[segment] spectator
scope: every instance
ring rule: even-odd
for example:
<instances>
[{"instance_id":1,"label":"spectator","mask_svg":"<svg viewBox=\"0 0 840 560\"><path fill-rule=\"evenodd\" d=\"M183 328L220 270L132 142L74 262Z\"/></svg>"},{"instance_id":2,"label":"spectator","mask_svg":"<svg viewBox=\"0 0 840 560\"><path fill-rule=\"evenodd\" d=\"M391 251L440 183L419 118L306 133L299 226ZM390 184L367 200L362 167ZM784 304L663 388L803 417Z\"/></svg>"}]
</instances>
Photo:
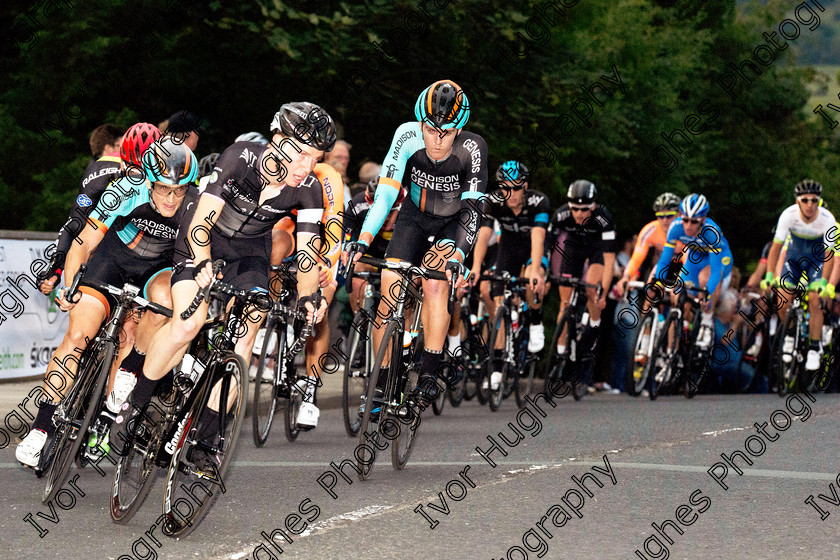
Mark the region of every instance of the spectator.
<instances>
[{"instance_id":1,"label":"spectator","mask_svg":"<svg viewBox=\"0 0 840 560\"><path fill-rule=\"evenodd\" d=\"M103 124L94 129L91 134L89 143L93 159L97 160L104 155L118 154L123 137L124 131L112 124Z\"/></svg>"},{"instance_id":2,"label":"spectator","mask_svg":"<svg viewBox=\"0 0 840 560\"><path fill-rule=\"evenodd\" d=\"M768 389L766 376L756 375L757 371L750 363L744 362L738 370L743 347L737 350L731 345L720 343L721 339L730 329L737 314L739 300L737 290L728 290L721 294L717 307L715 321L715 334L714 339L717 343L714 347L714 352L710 363L710 374L707 379L702 385L712 391L733 393L750 392L766 393Z\"/></svg>"},{"instance_id":3,"label":"spectator","mask_svg":"<svg viewBox=\"0 0 840 560\"><path fill-rule=\"evenodd\" d=\"M196 149L202 129L201 120L193 113L186 110L181 110L172 115L166 122L160 124L166 127L160 127L166 135L176 137L180 143L181 141L195 153Z\"/></svg>"}]
</instances>

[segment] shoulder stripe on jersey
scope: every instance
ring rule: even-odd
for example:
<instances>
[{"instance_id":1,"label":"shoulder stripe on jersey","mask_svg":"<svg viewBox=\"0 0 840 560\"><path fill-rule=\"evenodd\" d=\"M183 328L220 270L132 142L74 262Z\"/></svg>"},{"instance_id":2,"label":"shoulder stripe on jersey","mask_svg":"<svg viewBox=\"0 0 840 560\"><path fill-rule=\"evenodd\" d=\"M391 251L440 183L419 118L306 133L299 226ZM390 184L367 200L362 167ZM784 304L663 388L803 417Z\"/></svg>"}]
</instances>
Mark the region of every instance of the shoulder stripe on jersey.
<instances>
[{"instance_id":1,"label":"shoulder stripe on jersey","mask_svg":"<svg viewBox=\"0 0 840 560\"><path fill-rule=\"evenodd\" d=\"M323 208L308 208L306 209L300 209L298 212L298 222L320 223L321 219L324 211Z\"/></svg>"}]
</instances>

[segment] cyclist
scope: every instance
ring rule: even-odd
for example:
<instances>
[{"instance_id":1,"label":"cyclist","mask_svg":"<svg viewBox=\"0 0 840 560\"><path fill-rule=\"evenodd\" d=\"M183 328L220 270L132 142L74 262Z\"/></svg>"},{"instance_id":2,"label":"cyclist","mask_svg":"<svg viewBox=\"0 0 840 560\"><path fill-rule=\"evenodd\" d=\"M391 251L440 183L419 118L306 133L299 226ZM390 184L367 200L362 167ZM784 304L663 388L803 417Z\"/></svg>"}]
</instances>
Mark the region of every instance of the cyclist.
<instances>
[{"instance_id":1,"label":"cyclist","mask_svg":"<svg viewBox=\"0 0 840 560\"><path fill-rule=\"evenodd\" d=\"M688 253L681 267L682 284L690 288L694 286L705 287L710 296L702 313L702 323L709 328L704 331L708 334L696 342L699 347L707 348L711 346L711 334L714 333L713 310L721 293L727 289L731 280L732 256L729 245L718 224L708 216L709 205L705 196L696 193L686 196L682 201L680 207L680 217L673 222L669 230L665 245L656 267L655 278L657 282L667 282L668 270L672 263L677 266L682 253ZM673 257L678 243L682 246L680 256Z\"/></svg>"},{"instance_id":2,"label":"cyclist","mask_svg":"<svg viewBox=\"0 0 840 560\"><path fill-rule=\"evenodd\" d=\"M550 255L552 275L557 278L583 278L588 284L601 284L600 297L595 289L587 288L587 308L589 317L578 347L579 354L592 361L599 336L602 310L606 307L606 297L612 280L615 257L615 230L611 212L602 204L596 203L597 190L594 184L587 180L577 180L570 185L567 192L568 202L557 210L549 226L546 239L546 253ZM561 301L557 320L558 324L567 306L572 293L572 287L560 285L559 290ZM567 333L561 333L556 351L562 355L565 351ZM589 264L584 277L584 266L587 260Z\"/></svg>"},{"instance_id":3,"label":"cyclist","mask_svg":"<svg viewBox=\"0 0 840 560\"><path fill-rule=\"evenodd\" d=\"M318 263L320 287L327 306L331 304L337 288L336 274L341 250L343 231L342 221L344 204L344 192L341 174L327 163L317 163L314 169L314 173L323 188L324 213L321 221L324 229L324 236L327 241L322 250ZM307 340L305 349L307 381L303 399L296 420L297 425L312 428L317 427L319 411L314 402L316 388L322 372L319 358L328 351L330 335L329 321L321 321L316 325L314 335ZM272 244L271 265L280 265L284 259L295 253L295 220L291 217L285 217L274 226L272 233Z\"/></svg>"},{"instance_id":4,"label":"cyclist","mask_svg":"<svg viewBox=\"0 0 840 560\"><path fill-rule=\"evenodd\" d=\"M818 297L830 295L828 278L832 266L836 266L834 248L836 237L835 219L831 212L819 205L823 186L810 178L795 184L796 203L783 211L778 221L772 245L767 260L767 270L762 288L774 282L774 271L785 240L790 237L786 257L778 282L789 294L796 290L802 276L806 276L809 301L816 303ZM809 371L816 371L819 367L821 349L820 345L823 320L823 314L815 306L810 316L809 334L810 342L805 368ZM795 339L786 334L783 344L783 360L790 361ZM779 311L780 317L784 319L789 305L788 301Z\"/></svg>"},{"instance_id":5,"label":"cyclist","mask_svg":"<svg viewBox=\"0 0 840 560\"><path fill-rule=\"evenodd\" d=\"M95 281L121 287L128 281L144 287L144 297L169 307L169 274L179 219L197 202L197 193L188 187L197 173L197 161L188 147L164 140L151 146L143 155L143 174L134 169L108 187L80 235L81 244L73 244L66 262L66 277L72 280L81 264L87 263L88 269L80 287L81 297L71 302L65 298L65 288L60 288L56 300L64 311L70 311L70 324L63 340L50 360L61 368L50 371L45 378L44 397L31 431L17 447L16 458L27 466L37 466L46 439L54 430L52 417L68 383L75 377L79 361L78 354L95 335L116 301L112 295L86 284ZM142 351L153 333L166 320L158 315L146 312L141 320L135 344L126 359L129 363L142 357ZM122 369L112 381L114 386L106 401L107 408L115 413L127 394L125 387L132 384L133 378Z\"/></svg>"},{"instance_id":6,"label":"cyclist","mask_svg":"<svg viewBox=\"0 0 840 560\"><path fill-rule=\"evenodd\" d=\"M306 102L283 104L271 122L272 142L266 146L253 142L237 142L224 151L217 162L209 184L192 211L184 216L176 242L174 271L172 277L173 318L152 340L143 369L132 392L115 421L119 432L111 434L111 445L118 441L118 452L126 450L132 443L134 434L128 429L149 401L159 380L179 362L206 319L208 302L204 301L189 319L183 320L180 315L191 303L200 289L210 284L213 278L211 259L223 259L227 262L223 272L226 282L244 290L255 290L268 293L272 227L280 220L297 209L297 243L300 260L297 277L300 306L305 306L311 317L316 311L311 303L319 283L318 258L320 222L324 211L323 189L313 171L318 160L335 142L335 126L330 116L319 106ZM247 331L237 340L235 350L241 357L250 356L257 330L264 316L264 310L250 309L248 313ZM199 430L211 439L217 436L219 404L217 394L210 404L212 413L201 416L208 423ZM326 307L323 300L316 319L322 319Z\"/></svg>"},{"instance_id":7,"label":"cyclist","mask_svg":"<svg viewBox=\"0 0 840 560\"><path fill-rule=\"evenodd\" d=\"M84 228L85 222L98 203L102 194L111 182L125 175L125 169L132 166L139 170L141 168L140 155L162 135L155 126L148 123L137 123L127 130L114 150L108 151L114 146L110 144L104 147L104 155L89 164L87 168L68 220L60 230L55 243L55 256L52 264L54 269L45 273L50 275L41 284L40 289L42 293L49 294L60 277L64 262L74 240ZM91 138L91 146L93 151L95 131Z\"/></svg>"},{"instance_id":8,"label":"cyclist","mask_svg":"<svg viewBox=\"0 0 840 560\"><path fill-rule=\"evenodd\" d=\"M396 129L388 154L382 166L385 173L380 177L373 204L367 215L357 242L348 244L347 251L363 254L381 228L401 190L409 190L394 227L394 233L385 255L387 259L410 262L434 270L445 270L448 278L457 275L456 289L465 285L468 271L462 262L475 244L482 201L487 179L487 148L482 136L462 130L470 115L470 106L466 95L454 81L440 80L427 87L419 96L415 105L416 122L406 122ZM418 384L410 400L423 410L437 395L436 377L450 320L447 310L448 288L446 281L423 279L424 303L421 316L425 342L420 364ZM382 271L380 317L389 317L391 287L398 279L397 273ZM378 349L383 332L380 325L374 332L374 345ZM387 376L379 374L383 382Z\"/></svg>"},{"instance_id":9,"label":"cyclist","mask_svg":"<svg viewBox=\"0 0 840 560\"><path fill-rule=\"evenodd\" d=\"M549 259L543 255L550 209L549 200L545 194L529 189L529 173L525 165L512 159L502 164L498 169L495 178L500 188L487 197L485 213L474 252L471 274L471 284L479 278L490 238L493 232L493 219L498 220L502 230L499 248L493 269L495 273L508 272L513 276L526 278L532 281L527 284L526 298L528 305L528 315L522 319L529 324L528 351L534 353L541 351L544 346L544 328L542 322L542 305L535 300L535 293L541 299L545 294L545 277ZM482 283L481 295L491 318L495 317L495 308L503 302L504 284L495 281L488 287L486 282ZM497 337L494 367L489 384L494 392L501 381L503 368L501 352L504 342L503 337Z\"/></svg>"},{"instance_id":10,"label":"cyclist","mask_svg":"<svg viewBox=\"0 0 840 560\"><path fill-rule=\"evenodd\" d=\"M244 141L251 142L256 142L265 146L268 144L268 140L259 132L254 131L241 134L236 138L234 142L240 142Z\"/></svg>"}]
</instances>

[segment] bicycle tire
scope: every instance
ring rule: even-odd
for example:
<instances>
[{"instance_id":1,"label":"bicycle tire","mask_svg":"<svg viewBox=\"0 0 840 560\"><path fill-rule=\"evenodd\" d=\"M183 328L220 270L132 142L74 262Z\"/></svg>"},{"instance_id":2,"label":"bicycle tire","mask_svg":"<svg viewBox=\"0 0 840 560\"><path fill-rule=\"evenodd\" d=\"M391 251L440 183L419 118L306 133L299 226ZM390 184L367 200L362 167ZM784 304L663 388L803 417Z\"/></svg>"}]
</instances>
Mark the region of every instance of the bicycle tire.
<instances>
[{"instance_id":1,"label":"bicycle tire","mask_svg":"<svg viewBox=\"0 0 840 560\"><path fill-rule=\"evenodd\" d=\"M667 387L673 376L678 344L681 336L681 327L677 315L669 313L662 326L652 353L650 369L648 374L649 396L650 400L655 400L661 394L663 387ZM673 339L669 345L668 334L673 324L674 330Z\"/></svg>"},{"instance_id":2,"label":"bicycle tire","mask_svg":"<svg viewBox=\"0 0 840 560\"><path fill-rule=\"evenodd\" d=\"M380 422L376 422L376 429L372 432L368 431L371 424L371 412L379 377L382 373L382 365L386 358L390 361L389 375L394 375L395 367L401 367L402 355L402 332L398 330L396 322L387 322L371 373L365 401L365 409L363 413L359 431L359 438L360 444L357 448L358 453L354 453L357 462L358 476L359 480L366 480L369 476L376 458L376 448L368 443L369 438L378 436ZM385 406L381 406L378 420L382 420ZM388 353L389 342L392 347L392 353Z\"/></svg>"},{"instance_id":3,"label":"bicycle tire","mask_svg":"<svg viewBox=\"0 0 840 560\"><path fill-rule=\"evenodd\" d=\"M759 353L755 356L748 356L747 352L755 343L757 336L760 334L764 336L763 328L757 330L751 329L747 324L741 330L745 330L747 334L746 338L739 336L738 341L743 341L737 368L738 376L743 377L745 373L744 366L749 365L753 367L754 375L748 384L737 387L738 393L745 393L755 381L755 377L759 375L758 371L758 367L761 362L761 355L762 349L759 349Z\"/></svg>"},{"instance_id":4,"label":"bicycle tire","mask_svg":"<svg viewBox=\"0 0 840 560\"><path fill-rule=\"evenodd\" d=\"M200 481L209 479L205 476L195 476L191 478L191 460L187 458L190 450L199 448L196 433L213 388L205 385L203 395L194 401L185 419L185 427L173 454L167 473L163 504L163 513L165 517L163 532L166 536L184 538L195 530L207 514L220 493L225 493L224 477L232 460L244 418L246 396L239 390L228 414L225 437L225 450L219 465L215 470L215 481L209 481L211 485L218 485L217 491L211 491ZM219 376L220 380L230 379L229 389L233 387L242 388L242 378L248 375L248 366L242 358L233 352L228 352L208 367L204 374L207 383L215 377L215 369L224 367L224 373ZM191 503L199 500L192 491L198 484L204 492L202 502L196 507ZM189 516L179 511L176 506L183 500L191 507ZM173 500L173 495L180 494L181 487L190 499L182 497Z\"/></svg>"},{"instance_id":5,"label":"bicycle tire","mask_svg":"<svg viewBox=\"0 0 840 560\"><path fill-rule=\"evenodd\" d=\"M388 440L388 427L396 427L396 435L391 443L392 469L397 470L404 469L413 450L420 422L419 414L415 416L409 407L404 406L405 411L411 415L408 425L401 425L401 421L393 411L389 412L387 418L380 427L380 433ZM402 381L402 387L396 387L401 390L406 396L411 389L418 386L419 366L415 361L411 361L409 366L398 379ZM439 392L444 393L439 386Z\"/></svg>"},{"instance_id":6,"label":"bicycle tire","mask_svg":"<svg viewBox=\"0 0 840 560\"><path fill-rule=\"evenodd\" d=\"M543 389L543 393L547 395L553 394L550 387L551 384L555 379L562 380L562 375L570 356L570 352L571 348L568 342L568 336L574 333L575 327L574 322L574 308L570 305L566 309L558 322L549 347L549 355L545 372ZM562 355L557 352L557 343L564 328L566 324L567 336L567 342L565 350Z\"/></svg>"},{"instance_id":7,"label":"bicycle tire","mask_svg":"<svg viewBox=\"0 0 840 560\"><path fill-rule=\"evenodd\" d=\"M693 398L697 393L710 367L709 362L710 357L708 351L704 349L698 348L697 343L699 332L697 336L692 336L690 343L689 357L684 369L684 374L685 387L684 396L689 399Z\"/></svg>"},{"instance_id":8,"label":"bicycle tire","mask_svg":"<svg viewBox=\"0 0 840 560\"><path fill-rule=\"evenodd\" d=\"M574 400L578 401L582 400L588 391L589 383L591 380L592 370L594 366L594 359L587 359L577 363L578 369L578 379L572 381L572 392Z\"/></svg>"},{"instance_id":9,"label":"bicycle tire","mask_svg":"<svg viewBox=\"0 0 840 560\"><path fill-rule=\"evenodd\" d=\"M791 389L792 380L796 379L797 374L796 370L798 363L796 357L798 348L800 327L798 319L798 313L793 309L789 309L783 324L782 333L779 339L779 354L777 364L777 394L781 397L785 397ZM791 332L794 344L790 362L784 362L783 353L784 338Z\"/></svg>"},{"instance_id":10,"label":"bicycle tire","mask_svg":"<svg viewBox=\"0 0 840 560\"><path fill-rule=\"evenodd\" d=\"M253 410L251 415L253 432L253 440L256 447L263 447L267 441L277 407L277 388L279 381L279 373L278 369L281 363L281 350L285 345L286 334L284 325L280 324L276 316L269 315L265 328L265 334L257 365L256 374L254 379ZM266 370L268 358L273 354L275 358L271 379L264 379L263 376ZM277 329L279 323L281 328Z\"/></svg>"},{"instance_id":11,"label":"bicycle tire","mask_svg":"<svg viewBox=\"0 0 840 560\"><path fill-rule=\"evenodd\" d=\"M371 324L364 310L360 310L356 314L351 325L350 334L350 341L344 366L344 373L342 387L342 405L345 430L349 437L357 437L362 420L358 416L358 409L362 401L362 397L366 394L371 358L369 349L372 342ZM358 373L351 367L361 352L363 353L364 364L362 369Z\"/></svg>"},{"instance_id":12,"label":"bicycle tire","mask_svg":"<svg viewBox=\"0 0 840 560\"><path fill-rule=\"evenodd\" d=\"M289 396L284 403L284 429L287 441L292 444L301 433L302 429L297 427L296 421L298 413L303 402L304 394L299 387L300 380L306 380L302 377L294 377L295 381L289 388ZM290 363L290 369L294 369L294 365Z\"/></svg>"},{"instance_id":13,"label":"bicycle tire","mask_svg":"<svg viewBox=\"0 0 840 560\"><path fill-rule=\"evenodd\" d=\"M464 379L463 400L469 401L476 397L477 393L477 387L474 382L475 376L474 366L476 359L476 348L474 344L474 340L475 326L472 324L469 310L462 307L461 313L462 339L462 346L463 373Z\"/></svg>"},{"instance_id":14,"label":"bicycle tire","mask_svg":"<svg viewBox=\"0 0 840 560\"><path fill-rule=\"evenodd\" d=\"M141 415L143 428L134 430L138 435L126 455L118 455L112 487L110 510L111 519L118 524L127 524L142 506L153 487L160 470L156 463L156 457L163 442L163 437L171 425L163 415L150 413L150 408L158 412L162 410L156 403L152 408L150 403ZM132 476L136 473L138 478L134 479L136 489L131 488ZM168 412L173 410L177 403L173 402ZM148 433L148 438L141 435Z\"/></svg>"},{"instance_id":15,"label":"bicycle tire","mask_svg":"<svg viewBox=\"0 0 840 560\"><path fill-rule=\"evenodd\" d=\"M447 395L452 407L459 407L464 399L464 397L466 386L466 368L453 363L453 360L449 360L446 366L448 369L448 379L452 380L456 376L461 376L447 388ZM458 370L460 366L460 373Z\"/></svg>"},{"instance_id":16,"label":"bicycle tire","mask_svg":"<svg viewBox=\"0 0 840 560\"><path fill-rule=\"evenodd\" d=\"M498 307L496 314L492 322L489 326L487 346L487 353L488 357L485 375L488 380L488 388L487 392L489 408L494 412L499 409L507 383L509 371L509 363L504 358L507 342L510 336L510 314L506 304ZM496 340L500 333L503 335L502 362L502 378L497 389L493 389L489 382L495 369L495 351ZM500 331L500 325L503 320L504 328Z\"/></svg>"},{"instance_id":17,"label":"bicycle tire","mask_svg":"<svg viewBox=\"0 0 840 560\"><path fill-rule=\"evenodd\" d=\"M646 329L650 338L656 318L653 312L646 313L642 320L641 325L637 328L632 347L632 351L627 364L625 384L628 395L636 397L640 396L647 383L647 377L650 370L651 357L648 353L649 349L644 347L644 333Z\"/></svg>"},{"instance_id":18,"label":"bicycle tire","mask_svg":"<svg viewBox=\"0 0 840 560\"><path fill-rule=\"evenodd\" d=\"M96 345L83 365L80 363L75 382L71 388L68 416L73 424L79 422L79 428L73 433L72 426L65 424L56 430L63 429L61 435L54 440L50 471L47 475L47 483L42 498L43 503L49 503L61 489L69 472L71 466L86 440L89 425L99 413L105 388L107 384L111 367L116 351L115 345L111 342L103 341Z\"/></svg>"}]
</instances>

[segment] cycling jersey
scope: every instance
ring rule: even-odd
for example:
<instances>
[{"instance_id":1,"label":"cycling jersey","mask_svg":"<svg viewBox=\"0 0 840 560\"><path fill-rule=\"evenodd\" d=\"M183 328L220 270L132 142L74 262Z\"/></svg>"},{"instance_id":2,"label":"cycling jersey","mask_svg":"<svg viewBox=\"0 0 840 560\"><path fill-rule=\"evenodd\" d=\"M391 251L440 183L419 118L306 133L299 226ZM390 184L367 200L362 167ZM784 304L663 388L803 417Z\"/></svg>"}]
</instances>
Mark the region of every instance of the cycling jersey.
<instances>
[{"instance_id":1,"label":"cycling jersey","mask_svg":"<svg viewBox=\"0 0 840 560\"><path fill-rule=\"evenodd\" d=\"M259 203L260 194L268 181L259 171L265 152L272 148L255 142L236 142L224 151L217 161L209 182L201 197L210 196L226 202L210 232L211 258L225 260L226 266L222 271L225 281L241 289L249 290L255 287L267 289L271 246L271 230L283 217L291 217L296 210L296 231L319 235L325 206L323 186L313 172L307 175L297 187L284 186L276 196ZM182 219L175 250L176 255L172 283L193 279L194 261L189 239L192 221L197 204Z\"/></svg>"},{"instance_id":2,"label":"cycling jersey","mask_svg":"<svg viewBox=\"0 0 840 560\"><path fill-rule=\"evenodd\" d=\"M91 162L87 167L83 175L78 194L73 204L68 220L59 231L56 241L56 268L62 270L66 256L70 249L73 241L82 230L88 217L96 206L102 194L112 181L119 178L123 175L120 165L121 160L118 153L114 152Z\"/></svg>"},{"instance_id":3,"label":"cycling jersey","mask_svg":"<svg viewBox=\"0 0 840 560\"><path fill-rule=\"evenodd\" d=\"M724 289L728 283L732 266L732 255L728 242L724 236L719 225L710 218L706 218L704 223L697 236L690 236L685 233L682 217L678 217L670 226L664 247L656 267L655 274L656 279L663 279L674 255L677 243L682 244L682 252L687 253L683 269L686 283L698 284L700 271L710 265L710 273L706 288L711 295L720 283Z\"/></svg>"},{"instance_id":4,"label":"cycling jersey","mask_svg":"<svg viewBox=\"0 0 840 560\"><path fill-rule=\"evenodd\" d=\"M343 181L340 173L327 163L317 163L313 171L321 184L323 189L324 212L321 225L323 231L319 232L325 241L320 254L326 259L322 264L329 269L328 273L329 281L333 283L342 246L344 195ZM294 209L291 216L284 217L275 225L273 229L281 229L287 233L295 240L295 234L298 211Z\"/></svg>"},{"instance_id":5,"label":"cycling jersey","mask_svg":"<svg viewBox=\"0 0 840 560\"><path fill-rule=\"evenodd\" d=\"M810 283L821 278L824 255L827 250L833 250L837 239L836 221L830 211L823 207L818 207L818 213L814 220L807 224L803 219L798 205L794 204L783 211L777 224L774 242L779 243L785 243L787 251L781 276L791 276L790 280L795 283L804 272L807 276Z\"/></svg>"},{"instance_id":6,"label":"cycling jersey","mask_svg":"<svg viewBox=\"0 0 840 560\"><path fill-rule=\"evenodd\" d=\"M297 187L283 187L276 196L259 204L260 194L269 179L262 176L259 169L263 161L263 154L272 148L255 142L237 142L225 150L219 158L205 190L202 196L212 196L224 201L224 205L212 231L228 238L235 236L257 238L269 233L274 225L283 217L291 215L292 210L298 210L297 221L299 230L318 235L324 207L322 186L314 173L309 174Z\"/></svg>"},{"instance_id":7,"label":"cycling jersey","mask_svg":"<svg viewBox=\"0 0 840 560\"><path fill-rule=\"evenodd\" d=\"M345 236L348 241L354 241L358 240L363 223L372 204L367 201L365 192L360 192L353 197L348 206L345 218ZM366 251L366 254L375 258L383 258L393 234L394 220L389 223L386 219L386 222L377 234Z\"/></svg>"},{"instance_id":8,"label":"cycling jersey","mask_svg":"<svg viewBox=\"0 0 840 560\"><path fill-rule=\"evenodd\" d=\"M549 225L546 237L545 251L551 260L551 272L553 277L562 276L581 278L585 261L589 260L590 264L604 264L603 253L615 253L615 230L611 214L604 205L597 204L583 223L578 226L567 203L558 209Z\"/></svg>"},{"instance_id":9,"label":"cycling jersey","mask_svg":"<svg viewBox=\"0 0 840 560\"><path fill-rule=\"evenodd\" d=\"M649 256L655 255L651 258L656 259L661 253L666 241L666 231L659 225L658 220L653 220L643 227L639 233L637 239L632 255L625 269L625 275L634 280L638 278L641 266Z\"/></svg>"},{"instance_id":10,"label":"cycling jersey","mask_svg":"<svg viewBox=\"0 0 840 560\"><path fill-rule=\"evenodd\" d=\"M438 241L453 241L456 248L464 258L471 251L476 239L481 202L487 183L487 146L481 136L461 130L453 143L451 153L443 161L433 161L427 156L419 122L406 122L395 131L388 155L382 165L383 173L380 177L373 204L366 217L361 230L375 236L382 226L401 188L406 188L409 195L403 205L403 211L409 205L416 207L422 215L430 218L420 233L424 243L428 235L435 235ZM401 255L413 255L419 251L420 245L411 245L419 239L403 238L400 242L411 246ZM401 211L397 225L407 223L409 213ZM443 227L443 222L455 221L453 233L450 227ZM446 239L442 235L452 235L454 239ZM394 233L396 240L402 234ZM395 225L395 232L401 229ZM467 213L459 217L461 211ZM416 216L411 212L412 220Z\"/></svg>"},{"instance_id":11,"label":"cycling jersey","mask_svg":"<svg viewBox=\"0 0 840 560\"><path fill-rule=\"evenodd\" d=\"M523 204L518 215L506 204L506 196L503 191L498 190L487 197L482 227L493 227L494 219L498 220L501 228L499 243L500 247L497 254L496 268L500 271L506 271L517 276L520 274L522 266L526 265L531 255L531 230L536 227L546 229L548 225L550 208L547 196L541 192L530 190L525 191Z\"/></svg>"}]
</instances>

